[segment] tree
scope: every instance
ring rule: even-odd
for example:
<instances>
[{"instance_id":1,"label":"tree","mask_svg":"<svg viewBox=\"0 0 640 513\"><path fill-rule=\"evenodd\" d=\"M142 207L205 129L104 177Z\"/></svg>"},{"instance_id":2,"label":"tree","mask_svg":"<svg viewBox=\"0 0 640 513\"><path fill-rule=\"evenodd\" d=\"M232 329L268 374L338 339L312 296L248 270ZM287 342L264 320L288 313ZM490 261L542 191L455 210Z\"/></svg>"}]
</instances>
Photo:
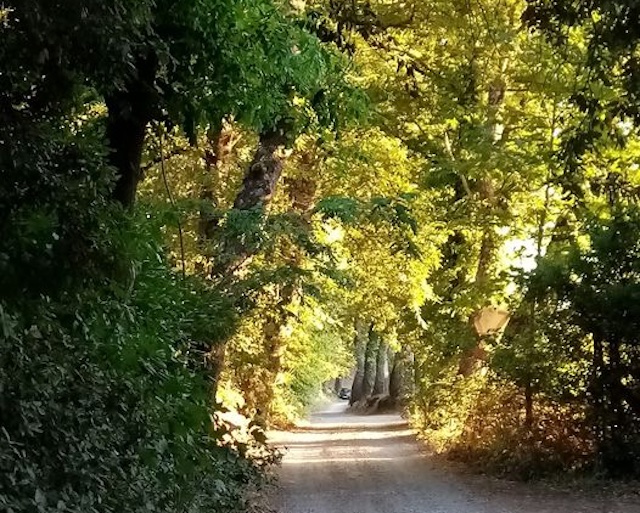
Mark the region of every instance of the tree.
<instances>
[{"instance_id":1,"label":"tree","mask_svg":"<svg viewBox=\"0 0 640 513\"><path fill-rule=\"evenodd\" d=\"M387 395L389 391L389 379L390 375L389 368L389 345L384 335L381 335L376 358L376 372L374 385L372 393L374 395Z\"/></svg>"},{"instance_id":2,"label":"tree","mask_svg":"<svg viewBox=\"0 0 640 513\"><path fill-rule=\"evenodd\" d=\"M140 177L140 164L147 127L152 121L181 126L193 143L198 127L218 124L226 116L231 116L269 134L277 133L276 120L288 116L287 109L296 97L312 99L321 88L317 82L330 65L314 37L293 24L289 15L267 0L251 2L248 9L241 2L211 0L204 2L132 2L121 0L108 3L81 1L57 3L34 1L6 4L8 43L3 48L2 61L9 64L9 72L3 75L4 115L10 115L15 105L20 105L21 113L36 112L44 105L72 106L79 88L96 93L107 105L106 135L110 162L118 172L113 197L126 207L132 206ZM30 66L26 82L20 71L26 66Z\"/></svg>"}]
</instances>

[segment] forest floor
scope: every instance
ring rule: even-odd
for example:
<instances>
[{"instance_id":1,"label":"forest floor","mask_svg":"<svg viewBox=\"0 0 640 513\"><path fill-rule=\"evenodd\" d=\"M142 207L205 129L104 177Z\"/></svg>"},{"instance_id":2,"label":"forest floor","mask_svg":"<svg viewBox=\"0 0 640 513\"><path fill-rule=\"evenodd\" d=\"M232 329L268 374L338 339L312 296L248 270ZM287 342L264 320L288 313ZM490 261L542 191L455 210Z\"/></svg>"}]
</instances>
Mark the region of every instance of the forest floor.
<instances>
[{"instance_id":1,"label":"forest floor","mask_svg":"<svg viewBox=\"0 0 640 513\"><path fill-rule=\"evenodd\" d=\"M585 491L555 489L547 485L516 482L463 472L439 458L428 454L400 416L393 414L362 416L346 412L346 402L330 404L311 416L308 423L292 431L272 433L272 442L284 449L285 454L279 474L279 486L272 499L272 507L280 513L594 513L640 513L640 496L623 494L595 486Z\"/></svg>"}]
</instances>

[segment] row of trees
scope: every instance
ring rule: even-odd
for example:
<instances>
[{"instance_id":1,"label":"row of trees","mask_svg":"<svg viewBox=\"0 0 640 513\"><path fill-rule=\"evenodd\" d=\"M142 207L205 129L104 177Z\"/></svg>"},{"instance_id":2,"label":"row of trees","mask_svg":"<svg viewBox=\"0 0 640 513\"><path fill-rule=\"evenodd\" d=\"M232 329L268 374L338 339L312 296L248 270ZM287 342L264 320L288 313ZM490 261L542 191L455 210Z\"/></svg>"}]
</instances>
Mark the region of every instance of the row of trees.
<instances>
[{"instance_id":1,"label":"row of trees","mask_svg":"<svg viewBox=\"0 0 640 513\"><path fill-rule=\"evenodd\" d=\"M387 278L382 284L366 275L369 311L364 307L362 319L375 321L384 331L391 327L414 358L412 412L435 445L464 457L478 458L508 472L521 471L526 476L551 469L596 468L604 472L628 474L638 471L637 348L635 304L636 276L638 148L636 63L638 19L634 3L483 1L452 4L438 0L398 6L374 2L354 6L331 4L324 11L354 55L383 119L379 124L387 135L398 139L419 167L404 185L413 196L412 211L417 229L410 241L417 250L413 268L421 271L411 276L412 265L391 265L366 253L361 258L386 270ZM505 333L478 330L478 318L491 309L510 313ZM374 306L379 297L396 308L388 314ZM397 282L407 284L399 294Z\"/></svg>"}]
</instances>

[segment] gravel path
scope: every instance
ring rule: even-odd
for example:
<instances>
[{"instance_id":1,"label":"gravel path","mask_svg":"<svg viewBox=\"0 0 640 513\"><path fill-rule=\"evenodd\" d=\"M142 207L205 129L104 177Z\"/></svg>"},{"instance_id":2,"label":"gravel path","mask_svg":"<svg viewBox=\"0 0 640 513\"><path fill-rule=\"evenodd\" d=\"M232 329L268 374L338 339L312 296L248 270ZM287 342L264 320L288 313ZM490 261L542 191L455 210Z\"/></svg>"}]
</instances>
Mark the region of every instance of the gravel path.
<instances>
[{"instance_id":1,"label":"gravel path","mask_svg":"<svg viewBox=\"0 0 640 513\"><path fill-rule=\"evenodd\" d=\"M623 500L604 497L596 489L591 497L550 490L542 487L477 476L464 475L444 468L438 460L425 454L402 419L396 415L355 416L345 412L346 403L333 404L312 416L308 425L287 433L274 433L271 440L287 450L280 473L281 490L276 501L276 509L283 513L584 513L640 513L640 502L637 498Z\"/></svg>"}]
</instances>

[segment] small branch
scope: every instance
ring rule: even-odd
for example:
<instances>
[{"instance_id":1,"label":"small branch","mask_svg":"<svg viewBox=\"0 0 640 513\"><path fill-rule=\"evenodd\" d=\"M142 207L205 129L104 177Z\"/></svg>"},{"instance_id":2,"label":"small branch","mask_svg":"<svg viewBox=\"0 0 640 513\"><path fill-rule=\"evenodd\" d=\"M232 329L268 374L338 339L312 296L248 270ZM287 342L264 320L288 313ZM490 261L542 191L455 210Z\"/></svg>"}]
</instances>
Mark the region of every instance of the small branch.
<instances>
[{"instance_id":1,"label":"small branch","mask_svg":"<svg viewBox=\"0 0 640 513\"><path fill-rule=\"evenodd\" d=\"M456 161L451 144L449 136L448 131L445 131L444 135L445 143L445 147L448 154L452 161ZM457 173L460 177L464 190L468 197L472 197L472 192L469 185L467 180L463 173Z\"/></svg>"},{"instance_id":2,"label":"small branch","mask_svg":"<svg viewBox=\"0 0 640 513\"><path fill-rule=\"evenodd\" d=\"M161 156L151 160L141 167L141 172L145 172L152 168L152 167L156 165L161 164L163 159L169 159L175 156L183 155L192 148L188 148L178 147L170 152L165 156L161 155Z\"/></svg>"}]
</instances>

